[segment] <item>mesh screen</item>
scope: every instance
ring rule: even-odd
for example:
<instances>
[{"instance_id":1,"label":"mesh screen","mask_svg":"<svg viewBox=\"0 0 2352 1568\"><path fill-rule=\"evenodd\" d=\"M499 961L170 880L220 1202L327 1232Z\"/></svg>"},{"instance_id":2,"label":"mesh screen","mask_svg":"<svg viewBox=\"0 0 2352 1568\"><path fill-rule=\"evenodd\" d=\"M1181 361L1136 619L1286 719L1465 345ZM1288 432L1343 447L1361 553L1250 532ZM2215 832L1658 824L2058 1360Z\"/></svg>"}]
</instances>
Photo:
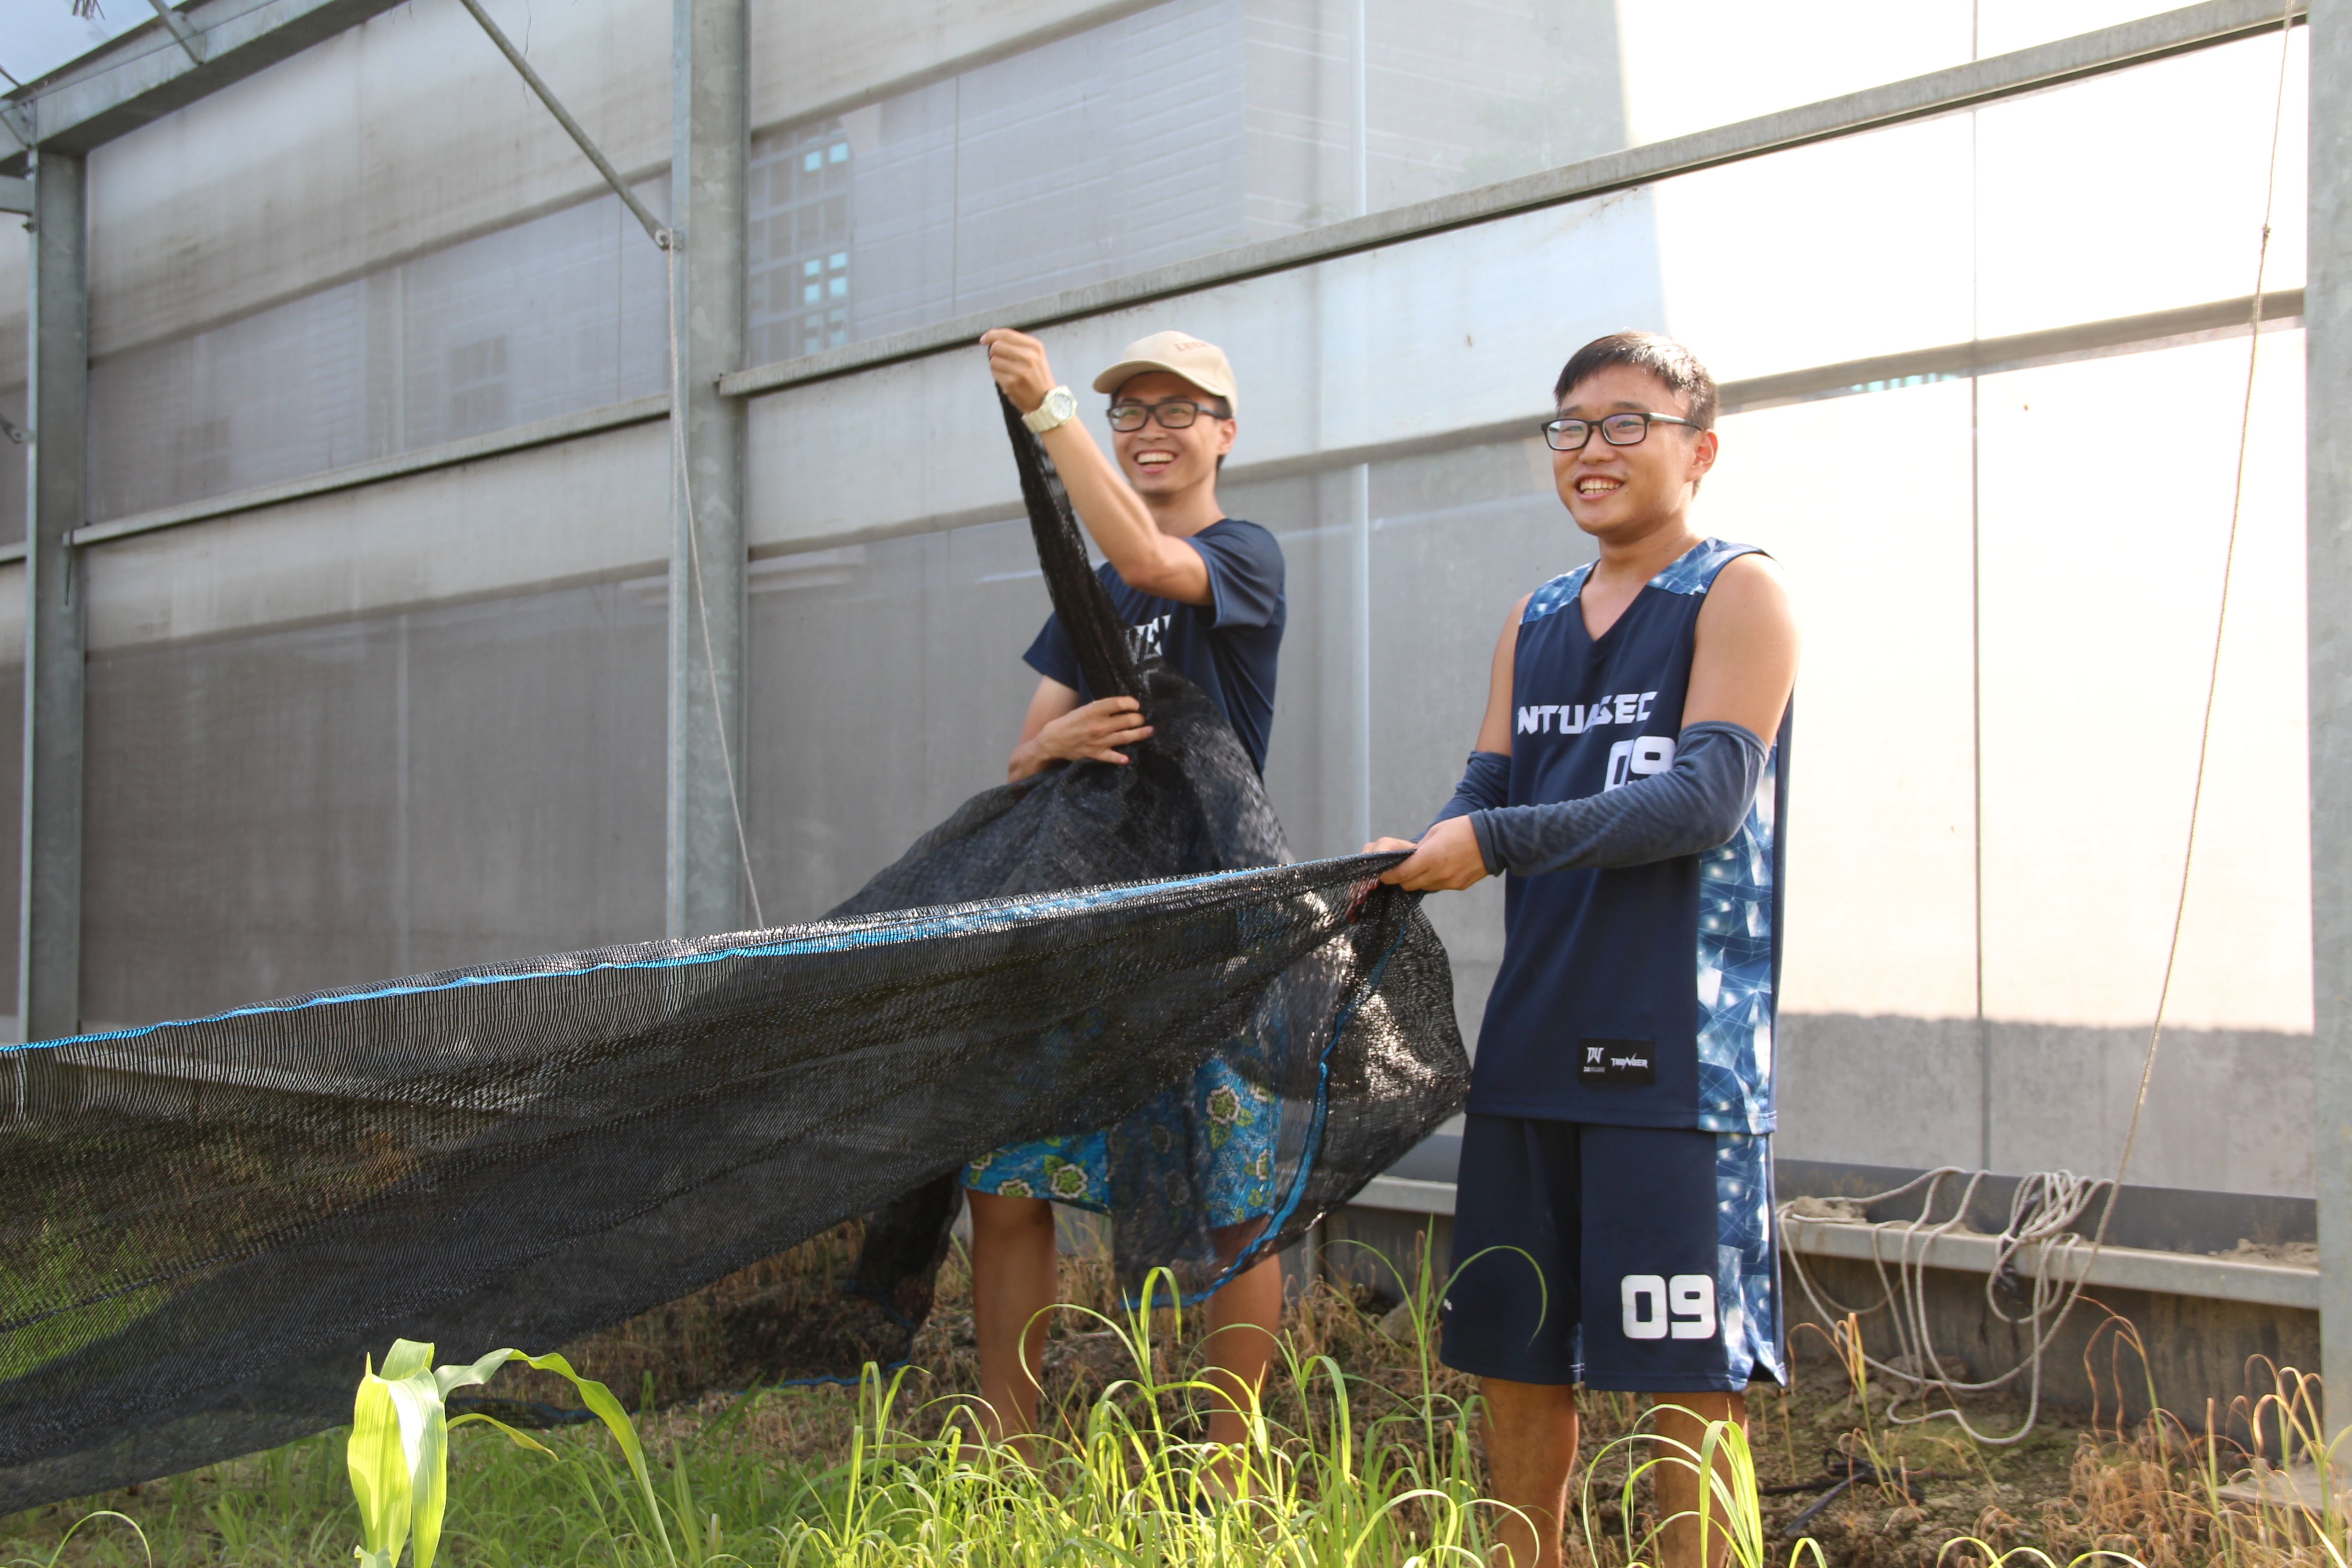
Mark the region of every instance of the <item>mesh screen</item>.
<instances>
[{"instance_id":1,"label":"mesh screen","mask_svg":"<svg viewBox=\"0 0 2352 1568\"><path fill-rule=\"evenodd\" d=\"M1007 1142L1111 1127L1115 1256L1127 1272L1166 1265L1191 1293L1221 1279L1186 1154L1212 1136L1165 1109L1213 1054L1268 1094L1279 1116L1271 1219L1237 1267L1293 1240L1452 1113L1467 1083L1444 952L1412 897L1377 887L1380 857L1287 864L1279 828L1239 742L1207 699L1162 666L1135 667L1043 452L1009 420L1047 583L1097 689L1138 691L1158 732L1125 767L1079 763L977 795L824 921L765 931L619 947L325 992L199 1019L9 1049L0 1071L0 1511L172 1472L343 1420L362 1355L404 1334L462 1352L562 1344L785 1252L811 1260L737 1328L751 1377L835 1376L902 1357L929 1305L965 1162Z\"/></svg>"}]
</instances>

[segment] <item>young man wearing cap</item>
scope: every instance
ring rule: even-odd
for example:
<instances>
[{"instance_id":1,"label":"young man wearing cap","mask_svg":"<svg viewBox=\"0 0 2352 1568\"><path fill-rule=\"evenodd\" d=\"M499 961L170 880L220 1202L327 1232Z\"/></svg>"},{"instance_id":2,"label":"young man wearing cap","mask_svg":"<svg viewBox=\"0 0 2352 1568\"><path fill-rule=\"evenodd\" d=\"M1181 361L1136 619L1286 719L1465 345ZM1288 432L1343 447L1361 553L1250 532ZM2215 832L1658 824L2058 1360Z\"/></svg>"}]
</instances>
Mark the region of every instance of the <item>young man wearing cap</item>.
<instances>
[{"instance_id":1,"label":"young man wearing cap","mask_svg":"<svg viewBox=\"0 0 2352 1568\"><path fill-rule=\"evenodd\" d=\"M1224 516L1214 491L1218 471L1237 434L1235 380L1221 349L1178 331L1139 339L1092 384L1111 396L1112 454L1106 454L1077 417L1075 396L1054 378L1043 343L1016 331L984 333L992 376L1053 458L1080 521L1108 559L1098 573L1139 654L1162 658L1220 706L1254 763L1263 770L1273 709L1277 658L1286 618L1282 551L1265 527ZM970 1167L974 1310L985 1411L997 1436L1022 1440L1035 1428L1045 1311L1058 1294L1052 1199L1104 1213L1110 1194L1103 1134L1001 1149ZM1050 617L1024 658L1041 676L1006 771L1010 781L1076 761L1126 765L1121 749L1151 735L1134 698L1092 698L1060 622ZM1229 1262L1260 1233L1274 1206L1270 1184L1274 1109L1253 1086L1213 1061L1191 1088L1228 1139L1215 1152L1206 1184L1213 1238ZM1210 1440L1231 1447L1243 1441L1244 1394L1260 1386L1272 1354L1283 1294L1278 1262L1269 1255L1236 1275L1210 1300L1212 1378L1228 1395L1211 1418Z\"/></svg>"},{"instance_id":2,"label":"young man wearing cap","mask_svg":"<svg viewBox=\"0 0 2352 1568\"><path fill-rule=\"evenodd\" d=\"M1493 651L1488 703L1462 785L1416 844L1388 838L1368 847L1412 852L1383 878L1413 891L1459 889L1506 873L1506 949L1484 1017L1464 1135L1441 1359L1482 1379L1495 1496L1515 1509L1499 1531L1514 1568L1555 1568L1579 1433L1573 1385L1651 1394L1660 1434L1698 1452L1705 1418L1741 1422L1752 1376L1781 1377L1770 1201L1771 1029L1778 963L1780 814L1799 637L1778 567L1756 548L1701 537L1687 514L1717 453L1715 383L1685 347L1655 334L1625 332L1586 344L1561 371L1546 433L1559 497L1600 555L1517 600ZM1699 1568L1702 1487L1669 1448L1654 1478L1667 1565ZM1718 1510L1707 1538L1718 1563L1729 1544Z\"/></svg>"}]
</instances>

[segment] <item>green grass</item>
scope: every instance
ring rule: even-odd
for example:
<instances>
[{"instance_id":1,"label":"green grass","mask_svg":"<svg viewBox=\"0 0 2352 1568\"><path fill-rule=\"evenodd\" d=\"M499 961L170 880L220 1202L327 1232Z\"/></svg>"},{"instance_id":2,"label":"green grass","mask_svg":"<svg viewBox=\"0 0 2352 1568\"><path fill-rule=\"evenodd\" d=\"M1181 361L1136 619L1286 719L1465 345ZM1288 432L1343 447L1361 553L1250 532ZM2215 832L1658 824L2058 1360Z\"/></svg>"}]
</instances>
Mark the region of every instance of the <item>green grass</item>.
<instances>
[{"instance_id":1,"label":"green grass","mask_svg":"<svg viewBox=\"0 0 2352 1568\"><path fill-rule=\"evenodd\" d=\"M787 1568L958 1568L1265 1563L1403 1568L1482 1563L1500 1512L1486 1500L1471 1384L1434 1363L1423 1319L1388 1323L1328 1285L1292 1303L1284 1349L1245 1456L1246 1498L1216 1501L1201 1484L1212 1455L1199 1441L1206 1399L1192 1314L1119 1312L1099 1271L1076 1264L1048 1347L1046 1399L1051 1438L1037 1469L977 1444L960 1411L971 1386L968 1308L953 1268L918 1359L939 1371L870 1378L865 1385L724 1394L636 1417L661 1527L616 1444L593 1425L540 1434L552 1454L525 1451L481 1426L452 1434L442 1563L506 1568L745 1564ZM2241 1568L2342 1568L2342 1531L2229 1513L2209 1479L2235 1465L2153 1426L2129 1434L2054 1430L2022 1449L1979 1450L1945 1434L1887 1427L1867 1388L1821 1364L1793 1394L1759 1394L1733 1499L1741 1568L1786 1568L1801 1547L1777 1539L1777 1528L1810 1499L1759 1497L1756 1485L1815 1474L1823 1448L1862 1451L1940 1477L1922 1508L1889 1489L1850 1495L1815 1522L1826 1568L2024 1568L2086 1560ZM350 1563L362 1532L339 1432L176 1478L0 1521L0 1564L234 1564L247 1568ZM1655 1562L1655 1519L1639 1472L1662 1456L1628 1398L1590 1395L1580 1515L1570 1527L1570 1562L1603 1568Z\"/></svg>"}]
</instances>

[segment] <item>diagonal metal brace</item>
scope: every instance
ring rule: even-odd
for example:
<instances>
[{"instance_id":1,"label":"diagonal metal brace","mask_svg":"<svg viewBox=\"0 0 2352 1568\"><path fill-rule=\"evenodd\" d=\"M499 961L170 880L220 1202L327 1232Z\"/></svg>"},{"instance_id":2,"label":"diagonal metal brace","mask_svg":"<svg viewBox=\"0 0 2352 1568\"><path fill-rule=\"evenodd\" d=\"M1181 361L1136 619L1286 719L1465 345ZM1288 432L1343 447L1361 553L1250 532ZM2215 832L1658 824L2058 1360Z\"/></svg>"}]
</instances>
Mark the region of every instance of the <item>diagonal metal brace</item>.
<instances>
[{"instance_id":1,"label":"diagonal metal brace","mask_svg":"<svg viewBox=\"0 0 2352 1568\"><path fill-rule=\"evenodd\" d=\"M643 226L656 246L667 250L673 242L670 233L638 198L582 127L477 0L460 0L466 7ZM163 0L152 0L160 6Z\"/></svg>"},{"instance_id":2,"label":"diagonal metal brace","mask_svg":"<svg viewBox=\"0 0 2352 1568\"><path fill-rule=\"evenodd\" d=\"M194 64L201 66L205 58L204 40L180 14L172 8L167 0L150 0L151 5L165 26L178 42Z\"/></svg>"}]
</instances>

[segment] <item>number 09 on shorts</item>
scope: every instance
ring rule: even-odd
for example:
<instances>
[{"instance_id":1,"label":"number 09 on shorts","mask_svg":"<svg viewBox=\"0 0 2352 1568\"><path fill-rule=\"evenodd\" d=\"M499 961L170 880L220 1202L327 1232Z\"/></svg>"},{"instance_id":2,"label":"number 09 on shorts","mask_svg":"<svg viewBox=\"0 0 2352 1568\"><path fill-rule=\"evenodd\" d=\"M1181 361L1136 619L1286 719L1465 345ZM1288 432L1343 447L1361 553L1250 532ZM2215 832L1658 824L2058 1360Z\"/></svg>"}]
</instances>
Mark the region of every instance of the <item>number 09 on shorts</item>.
<instances>
[{"instance_id":1,"label":"number 09 on shorts","mask_svg":"<svg viewBox=\"0 0 2352 1568\"><path fill-rule=\"evenodd\" d=\"M1705 1274L1681 1274L1669 1278L1657 1275L1626 1275L1621 1279L1622 1331L1628 1340L1688 1339L1699 1340L1714 1338L1717 1326L1714 1280Z\"/></svg>"}]
</instances>

